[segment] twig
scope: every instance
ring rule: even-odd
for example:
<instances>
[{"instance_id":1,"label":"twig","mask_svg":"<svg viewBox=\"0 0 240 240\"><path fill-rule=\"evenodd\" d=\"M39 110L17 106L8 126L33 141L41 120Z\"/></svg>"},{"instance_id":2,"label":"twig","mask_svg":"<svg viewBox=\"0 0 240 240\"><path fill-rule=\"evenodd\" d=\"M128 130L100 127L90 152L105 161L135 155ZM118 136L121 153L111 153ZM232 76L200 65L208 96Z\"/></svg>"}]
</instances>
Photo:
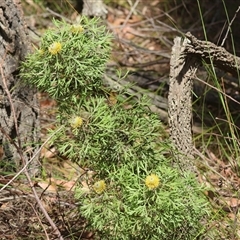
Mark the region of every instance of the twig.
<instances>
[{"instance_id":1,"label":"twig","mask_svg":"<svg viewBox=\"0 0 240 240\"><path fill-rule=\"evenodd\" d=\"M8 186L21 174L25 171L27 167L34 159L40 152L50 139L58 132L64 127L62 125L57 131L52 134L46 139L38 150L32 157L18 173L7 183L0 189L0 192L6 188ZM2 127L0 125L0 131L4 131ZM13 146L17 147L16 145ZM10 137L8 136L7 136L8 138Z\"/></svg>"},{"instance_id":2,"label":"twig","mask_svg":"<svg viewBox=\"0 0 240 240\"><path fill-rule=\"evenodd\" d=\"M205 161L205 166L207 166L210 170L221 178L226 182L230 184L231 182L227 179L225 177L212 167L210 166L208 162L211 162L211 159L208 158L204 155L195 147L193 147L193 153L200 157L201 159Z\"/></svg>"},{"instance_id":3,"label":"twig","mask_svg":"<svg viewBox=\"0 0 240 240\"><path fill-rule=\"evenodd\" d=\"M62 15L58 13L57 13L49 8L47 6L46 10L53 15L60 18L69 23L72 23L72 21Z\"/></svg>"},{"instance_id":4,"label":"twig","mask_svg":"<svg viewBox=\"0 0 240 240\"><path fill-rule=\"evenodd\" d=\"M158 59L151 61L140 63L130 64L127 63L123 66L138 68L142 68L150 66L156 65L156 64L169 63L169 60L168 59L164 59L160 58L161 59Z\"/></svg>"},{"instance_id":5,"label":"twig","mask_svg":"<svg viewBox=\"0 0 240 240\"><path fill-rule=\"evenodd\" d=\"M131 41L121 38L118 38L118 39L121 43L129 45L131 47L135 48L137 51L142 52L145 54L154 54L158 56L161 56L165 58L170 59L170 53L167 51L163 52L161 49L161 51L151 50L145 48L137 45L138 44L135 44Z\"/></svg>"},{"instance_id":6,"label":"twig","mask_svg":"<svg viewBox=\"0 0 240 240\"><path fill-rule=\"evenodd\" d=\"M229 32L231 30L231 26L236 17L238 12L239 12L240 8L240 5L236 11L234 16L229 24L227 31L223 40L221 44L221 46L223 46L225 42Z\"/></svg>"},{"instance_id":7,"label":"twig","mask_svg":"<svg viewBox=\"0 0 240 240\"><path fill-rule=\"evenodd\" d=\"M37 212L34 207L30 202L29 204L35 213L37 217L38 221L39 219L40 225L41 225L44 232L47 240L51 240L50 239L46 230L46 229L42 223L38 213Z\"/></svg>"},{"instance_id":8,"label":"twig","mask_svg":"<svg viewBox=\"0 0 240 240\"><path fill-rule=\"evenodd\" d=\"M134 4L130 11L123 24L121 27L122 29L125 28L125 27L131 16L137 6L140 1L141 0L137 0Z\"/></svg>"},{"instance_id":9,"label":"twig","mask_svg":"<svg viewBox=\"0 0 240 240\"><path fill-rule=\"evenodd\" d=\"M201 79L197 77L193 78L204 84L210 87L223 95L227 98L228 98L234 102L240 105L240 102L235 99L218 88L213 86L213 85L210 84L205 81L204 81Z\"/></svg>"}]
</instances>

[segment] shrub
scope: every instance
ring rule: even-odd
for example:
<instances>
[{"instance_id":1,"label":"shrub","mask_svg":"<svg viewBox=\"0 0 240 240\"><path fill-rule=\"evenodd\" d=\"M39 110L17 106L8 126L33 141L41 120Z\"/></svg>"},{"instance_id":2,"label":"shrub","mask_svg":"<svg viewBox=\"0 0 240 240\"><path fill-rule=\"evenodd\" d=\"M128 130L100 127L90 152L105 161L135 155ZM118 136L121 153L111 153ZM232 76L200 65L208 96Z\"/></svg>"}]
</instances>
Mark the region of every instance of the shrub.
<instances>
[{"instance_id":1,"label":"shrub","mask_svg":"<svg viewBox=\"0 0 240 240\"><path fill-rule=\"evenodd\" d=\"M89 193L87 193L79 188L76 191L76 197L79 201L81 205L80 210L81 214L88 219L91 228L97 230L99 239L162 239L160 240L178 239L191 240L197 238L202 228L200 220L208 214L208 210L207 203L201 192L202 189L190 174L186 173L184 177L175 169L172 168L162 155L159 155L159 164L154 168L150 168L147 162L133 162L117 167L109 173L107 177L103 180L106 184L106 189L100 192L96 192L93 187ZM156 186L153 190L146 181L153 173ZM96 176L97 182L100 176Z\"/></svg>"},{"instance_id":2,"label":"shrub","mask_svg":"<svg viewBox=\"0 0 240 240\"><path fill-rule=\"evenodd\" d=\"M148 110L148 103L145 97L134 102L131 98L124 99L120 93L112 103L108 102L112 90L103 86L102 77L110 53L111 37L97 19L82 18L81 23L77 25L70 25L64 22L54 21L56 28L48 30L42 39L40 48L28 56L21 69L21 76L25 83L36 86L40 90L46 92L58 102L57 125L61 127L56 132L52 140L53 143L63 155L82 166L86 166L97 173L89 181L89 192L84 192L81 185L77 186L75 197L81 204L79 211L89 221L89 228L95 230L99 239L194 239L202 229L201 220L208 212L207 202L202 194L202 189L191 174L187 173L182 174L171 166L171 159L165 156L170 149L170 145L162 140L163 128L157 116Z\"/></svg>"},{"instance_id":3,"label":"shrub","mask_svg":"<svg viewBox=\"0 0 240 240\"><path fill-rule=\"evenodd\" d=\"M73 128L72 120L69 121L69 115L58 115L59 122L63 127L53 138L54 143L58 148L61 154L66 155L73 161L77 162L82 165L86 165L94 169L99 170L102 176L115 167L127 163L134 161L149 161L146 159L151 159L150 166L154 166L160 162L157 158L160 135L162 126L156 115L146 110L146 103L136 104L128 109L124 108L126 101L121 102L121 100L111 108L106 102L106 98L102 97L92 98L88 100L80 107L73 107L70 116L75 116L82 119L82 124ZM68 137L70 132L71 137Z\"/></svg>"},{"instance_id":4,"label":"shrub","mask_svg":"<svg viewBox=\"0 0 240 240\"><path fill-rule=\"evenodd\" d=\"M105 31L105 26L96 19L90 19L83 17L78 25L72 25L56 20L54 21L55 29L51 29L47 31L42 38L40 48L32 54L27 57L21 68L21 73L22 79L29 84L36 86L39 90L47 92L52 97L59 101L59 102L68 100L68 105L78 98L81 97L81 98L98 91L102 84L102 80L101 78L104 71L106 62L109 58L111 47L111 35Z\"/></svg>"}]
</instances>

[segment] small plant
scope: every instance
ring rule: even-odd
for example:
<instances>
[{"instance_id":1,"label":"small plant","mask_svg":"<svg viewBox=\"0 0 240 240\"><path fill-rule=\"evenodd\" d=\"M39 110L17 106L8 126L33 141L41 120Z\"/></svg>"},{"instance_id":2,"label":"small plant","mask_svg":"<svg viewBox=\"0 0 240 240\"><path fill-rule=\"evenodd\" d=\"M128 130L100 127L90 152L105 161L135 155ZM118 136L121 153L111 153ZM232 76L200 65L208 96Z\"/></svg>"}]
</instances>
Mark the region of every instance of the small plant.
<instances>
[{"instance_id":1,"label":"small plant","mask_svg":"<svg viewBox=\"0 0 240 240\"><path fill-rule=\"evenodd\" d=\"M105 65L109 57L111 46L111 35L106 32L104 25L99 23L96 19L89 19L82 17L80 24L71 25L64 22L54 21L56 28L47 31L43 37L41 43L41 47L27 58L24 63L23 61L21 73L22 79L29 84L36 86L39 90L47 92L52 97L59 101L68 101L68 105L72 104L80 98L87 97L88 95L98 91L102 84L102 80L101 78L105 68Z\"/></svg>"},{"instance_id":2,"label":"small plant","mask_svg":"<svg viewBox=\"0 0 240 240\"><path fill-rule=\"evenodd\" d=\"M202 228L200 221L208 212L207 202L202 194L202 188L197 183L194 177L187 173L182 174L171 166L171 161L163 155L170 150L170 145L162 140L163 128L157 116L149 111L146 97L134 102L131 95L127 100L123 98L121 92L113 96L112 90L103 86L102 77L110 53L111 37L97 19L82 18L80 25L69 25L64 22L54 21L56 28L46 32L41 41L41 47L28 57L22 65L21 76L26 83L36 86L40 90L45 91L58 102L57 125L61 126L52 139L53 143L63 155L82 166L86 166L96 172L95 176L89 180L89 193L83 192L81 185L77 186L75 197L81 203L80 212L89 222L89 228L94 229L100 239L193 239L198 235Z\"/></svg>"},{"instance_id":3,"label":"small plant","mask_svg":"<svg viewBox=\"0 0 240 240\"><path fill-rule=\"evenodd\" d=\"M99 192L93 191L99 182L93 183L92 191L88 194L79 188L76 191L76 198L80 200L81 205L80 210L81 214L88 219L90 226L97 231L99 239L159 239L164 240L175 239L181 239L188 240L196 239L202 226L200 220L208 215L208 210L207 203L201 192L202 189L190 174L186 174L183 178L177 170L172 168L162 155L158 155L160 164L153 169L148 167L147 161L135 163L135 162L122 165L109 173L105 180L104 191Z\"/></svg>"},{"instance_id":4,"label":"small plant","mask_svg":"<svg viewBox=\"0 0 240 240\"><path fill-rule=\"evenodd\" d=\"M54 143L58 148L61 154L65 155L73 161L77 162L82 165L85 165L99 171L101 176L105 177L109 170L117 166L134 161L146 161L151 158L152 163L148 163L153 167L160 162L156 158L159 146L159 140L162 127L156 115L146 110L146 102L142 98L141 103L133 105L128 109L124 108L131 102L119 99L117 104L111 107L107 104L106 97L94 97L84 101L82 107L72 107L71 113L58 115L58 122L63 126L62 130L55 134L53 138ZM77 113L79 117L68 120L70 116ZM71 137L68 136L71 131Z\"/></svg>"}]
</instances>

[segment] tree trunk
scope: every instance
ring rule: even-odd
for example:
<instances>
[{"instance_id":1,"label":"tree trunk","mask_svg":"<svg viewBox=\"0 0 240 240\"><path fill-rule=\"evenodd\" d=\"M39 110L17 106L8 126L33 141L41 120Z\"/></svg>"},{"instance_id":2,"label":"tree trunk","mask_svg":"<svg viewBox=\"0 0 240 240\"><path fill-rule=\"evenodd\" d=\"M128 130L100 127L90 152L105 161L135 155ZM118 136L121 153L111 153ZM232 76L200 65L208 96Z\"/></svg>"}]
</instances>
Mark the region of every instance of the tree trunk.
<instances>
[{"instance_id":1,"label":"tree trunk","mask_svg":"<svg viewBox=\"0 0 240 240\"><path fill-rule=\"evenodd\" d=\"M23 15L21 8L20 0L4 0L0 2L0 69L1 71L0 78L0 141L1 162L0 168L6 169L6 165L9 163L14 166L14 170L19 170L25 164L28 162L29 172L31 175L35 174L38 170L38 147L35 143L39 143L39 109L37 100L36 91L20 84L19 73L19 66L21 61L23 61L29 49L29 44L25 26L24 25Z\"/></svg>"},{"instance_id":2,"label":"tree trunk","mask_svg":"<svg viewBox=\"0 0 240 240\"><path fill-rule=\"evenodd\" d=\"M188 41L189 40L185 38L183 42L179 36L174 39L174 45L172 49L170 64L170 75L169 80L170 84L169 88L168 105L169 123L170 133L170 137L175 147L175 152L176 162L180 168L184 171L190 170L188 171L196 172L196 167L194 166L193 157L192 129L191 127L192 119L192 90L193 78L197 69L198 65L196 59L189 57L184 52L187 46Z\"/></svg>"},{"instance_id":3,"label":"tree trunk","mask_svg":"<svg viewBox=\"0 0 240 240\"><path fill-rule=\"evenodd\" d=\"M102 0L83 0L84 3L83 6L82 14L85 15L90 16L105 17L108 11L107 10Z\"/></svg>"}]
</instances>

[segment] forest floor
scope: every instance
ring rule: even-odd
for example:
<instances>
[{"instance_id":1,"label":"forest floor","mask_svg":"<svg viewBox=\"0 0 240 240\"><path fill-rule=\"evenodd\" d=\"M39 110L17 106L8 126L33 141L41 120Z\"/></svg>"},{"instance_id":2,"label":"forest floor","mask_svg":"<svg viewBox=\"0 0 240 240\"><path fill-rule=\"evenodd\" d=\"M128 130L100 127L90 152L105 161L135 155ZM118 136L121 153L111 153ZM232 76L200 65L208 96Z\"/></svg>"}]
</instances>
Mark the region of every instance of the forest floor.
<instances>
[{"instance_id":1,"label":"forest floor","mask_svg":"<svg viewBox=\"0 0 240 240\"><path fill-rule=\"evenodd\" d=\"M160 118L165 125L166 135L168 135L167 116L167 106L169 64L174 37L186 32L180 27L179 22L184 22L181 10L184 6L180 4L174 7L164 4L159 0L154 0L145 5L145 1L135 1L135 4L130 1L109 1L106 23L108 28L115 36L115 42L108 68L113 70L120 69L124 72L128 71L130 76L127 80L133 82L155 94L162 97L162 105L156 107L160 108ZM236 155L229 153L229 159L222 153L226 137L223 133L228 131L228 125L221 124L221 129L215 127L216 123L213 119L226 119L218 100L217 92L210 87L206 90L205 85L198 82L195 86L196 92L195 97L193 129L199 169L201 173L199 180L211 189L205 193L214 207L218 217L211 228L219 230L219 239L240 239L239 216L238 210L240 203L239 188L240 184L239 161ZM65 239L94 239L94 233L86 230L86 222L82 219L77 210L78 204L74 198L74 187L85 170L59 155L54 146L46 146L41 153L43 172L43 177L35 180L35 186L41 198L42 203ZM38 208L29 186L18 179L0 195L0 239L48 239L55 239L51 228ZM39 35L52 26L52 18L63 18L72 21L76 21L77 13L68 1L60 1L60 4L56 4L52 1L36 1L24 0L23 5L27 24L30 30L31 41L37 47L39 43ZM45 94L39 94L41 111L42 141L46 139L47 129L54 128L55 119L56 103ZM237 94L236 86L232 84L227 74L221 80L225 90L231 95L231 93ZM1 185L6 184L14 175L1 175L0 180ZM197 36L200 36L200 30L192 23L190 30ZM205 81L207 74L202 68L198 74ZM233 105L234 113L238 114L240 106Z\"/></svg>"}]
</instances>

